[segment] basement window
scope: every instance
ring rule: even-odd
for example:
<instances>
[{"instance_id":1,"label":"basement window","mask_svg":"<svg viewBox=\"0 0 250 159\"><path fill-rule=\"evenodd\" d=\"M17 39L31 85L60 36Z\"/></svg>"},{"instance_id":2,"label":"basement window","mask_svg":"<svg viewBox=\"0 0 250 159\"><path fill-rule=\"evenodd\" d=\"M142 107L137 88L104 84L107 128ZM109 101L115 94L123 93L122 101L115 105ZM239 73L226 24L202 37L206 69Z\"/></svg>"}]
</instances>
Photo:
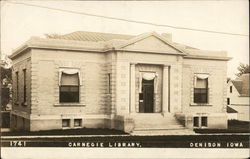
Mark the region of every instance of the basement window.
<instances>
[{"instance_id":1,"label":"basement window","mask_svg":"<svg viewBox=\"0 0 250 159\"><path fill-rule=\"evenodd\" d=\"M201 117L201 126L203 127L207 127L207 117Z\"/></svg>"},{"instance_id":2,"label":"basement window","mask_svg":"<svg viewBox=\"0 0 250 159\"><path fill-rule=\"evenodd\" d=\"M74 119L74 127L82 127L82 119Z\"/></svg>"},{"instance_id":3,"label":"basement window","mask_svg":"<svg viewBox=\"0 0 250 159\"><path fill-rule=\"evenodd\" d=\"M70 119L62 119L62 127L70 127Z\"/></svg>"},{"instance_id":4,"label":"basement window","mask_svg":"<svg viewBox=\"0 0 250 159\"><path fill-rule=\"evenodd\" d=\"M199 127L199 117L194 117L193 120L193 126L195 127Z\"/></svg>"}]
</instances>

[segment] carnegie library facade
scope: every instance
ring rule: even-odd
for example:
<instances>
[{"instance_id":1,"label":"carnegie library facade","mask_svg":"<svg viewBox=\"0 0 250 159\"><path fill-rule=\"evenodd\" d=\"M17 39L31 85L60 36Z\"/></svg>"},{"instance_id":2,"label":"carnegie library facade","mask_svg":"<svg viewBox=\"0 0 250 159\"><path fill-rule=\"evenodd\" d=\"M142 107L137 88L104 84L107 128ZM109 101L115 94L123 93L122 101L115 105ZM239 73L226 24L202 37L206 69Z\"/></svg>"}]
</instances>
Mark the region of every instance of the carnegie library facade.
<instances>
[{"instance_id":1,"label":"carnegie library facade","mask_svg":"<svg viewBox=\"0 0 250 159\"><path fill-rule=\"evenodd\" d=\"M11 129L16 130L26 130L33 131L57 129L92 128L108 128L122 130L126 132L132 132L138 130L150 130L159 129L164 130L177 129L191 129L195 128L222 129L227 128L227 118L226 114L227 102L227 61L230 59L224 51L206 51L173 42L170 34L146 33L137 36L79 31L64 35L57 36L53 38L43 38L33 37L14 51L10 57L13 62L12 76L13 80L13 109L11 113Z\"/></svg>"}]
</instances>

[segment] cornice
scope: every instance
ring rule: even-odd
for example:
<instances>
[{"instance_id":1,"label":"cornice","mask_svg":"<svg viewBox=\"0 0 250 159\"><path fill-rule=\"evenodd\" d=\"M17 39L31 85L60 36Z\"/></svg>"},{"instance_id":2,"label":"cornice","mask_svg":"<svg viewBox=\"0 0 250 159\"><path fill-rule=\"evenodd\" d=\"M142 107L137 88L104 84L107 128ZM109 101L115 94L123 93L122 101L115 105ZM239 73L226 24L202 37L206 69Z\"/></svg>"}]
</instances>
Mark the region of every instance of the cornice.
<instances>
[{"instance_id":1,"label":"cornice","mask_svg":"<svg viewBox=\"0 0 250 159\"><path fill-rule=\"evenodd\" d=\"M231 57L226 57L212 56L207 56L193 55L186 55L188 56L184 56L184 58L189 59L198 59L211 60L215 60L228 61L232 59Z\"/></svg>"}]
</instances>

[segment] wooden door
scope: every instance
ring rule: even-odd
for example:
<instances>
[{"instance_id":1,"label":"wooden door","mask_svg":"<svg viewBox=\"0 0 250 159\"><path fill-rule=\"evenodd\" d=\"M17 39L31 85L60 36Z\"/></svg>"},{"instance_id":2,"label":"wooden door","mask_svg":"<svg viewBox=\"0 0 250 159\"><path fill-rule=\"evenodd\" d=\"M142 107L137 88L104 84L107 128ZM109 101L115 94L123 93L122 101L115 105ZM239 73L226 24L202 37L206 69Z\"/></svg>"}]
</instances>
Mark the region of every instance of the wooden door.
<instances>
[{"instance_id":1,"label":"wooden door","mask_svg":"<svg viewBox=\"0 0 250 159\"><path fill-rule=\"evenodd\" d=\"M142 83L142 94L141 92L140 97L139 112L142 113L153 113L154 101L154 80L143 80Z\"/></svg>"}]
</instances>

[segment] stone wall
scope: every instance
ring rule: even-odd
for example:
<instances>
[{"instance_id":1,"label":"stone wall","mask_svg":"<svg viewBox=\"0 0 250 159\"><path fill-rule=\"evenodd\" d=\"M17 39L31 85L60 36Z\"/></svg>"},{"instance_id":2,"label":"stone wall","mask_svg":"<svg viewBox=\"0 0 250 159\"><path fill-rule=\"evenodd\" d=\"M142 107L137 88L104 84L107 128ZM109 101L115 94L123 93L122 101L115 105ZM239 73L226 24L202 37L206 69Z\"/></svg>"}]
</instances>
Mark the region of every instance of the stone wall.
<instances>
[{"instance_id":1,"label":"stone wall","mask_svg":"<svg viewBox=\"0 0 250 159\"><path fill-rule=\"evenodd\" d=\"M30 126L29 123L31 108L31 57L31 52L28 51L13 60L12 72L12 76L13 86L12 85L13 91L12 109L11 114L11 122L10 126L12 130L21 130L19 129L29 130ZM25 103L24 94L24 68L26 71L26 101ZM18 93L17 90L17 76L16 72L18 72Z\"/></svg>"},{"instance_id":2,"label":"stone wall","mask_svg":"<svg viewBox=\"0 0 250 159\"><path fill-rule=\"evenodd\" d=\"M56 115L68 113L75 114L73 113L90 114L104 114L106 111L106 99L107 88L106 78L107 78L105 54L91 53L71 52L65 51L39 50L33 50L32 55L33 58L32 63L32 69L34 69L32 76L33 80L32 90L33 90L32 98L34 101L33 105L33 110L32 114L54 114ZM82 86L80 86L80 103L77 105L69 105L71 104L61 105L59 102L59 68L76 68L80 69Z\"/></svg>"},{"instance_id":3,"label":"stone wall","mask_svg":"<svg viewBox=\"0 0 250 159\"><path fill-rule=\"evenodd\" d=\"M198 60L192 59L184 59L182 78L183 78L182 85L182 113L184 114L186 121L185 123L186 127L193 128L193 118L198 116L199 117L203 117L201 116L207 117L207 128L212 129L227 129L226 102L226 81L227 77L226 72L227 72L226 65L226 61L206 60L196 59ZM196 73L204 73L209 74L208 81L208 104L198 104L193 102L194 94L194 82L195 78L194 77Z\"/></svg>"},{"instance_id":4,"label":"stone wall","mask_svg":"<svg viewBox=\"0 0 250 159\"><path fill-rule=\"evenodd\" d=\"M192 113L225 113L226 111L226 77L227 79L226 72L227 72L226 65L226 61L204 60L185 59L184 61L182 77L183 78L182 85L182 112L187 113L185 114ZM194 77L195 73L205 73L209 74L208 81L208 87L209 91L208 100L208 104L197 104L193 102L194 92L193 93L194 87Z\"/></svg>"},{"instance_id":5,"label":"stone wall","mask_svg":"<svg viewBox=\"0 0 250 159\"><path fill-rule=\"evenodd\" d=\"M31 92L32 100L32 118L36 120L31 126L31 127L35 125L39 120L43 120L41 116L46 116L48 120L54 118L58 118L55 121L55 128L61 127L61 124L58 125L58 121L59 121L62 115L71 115L75 116L80 115L87 115L110 114L111 109L107 106L112 102L110 101L108 105L107 96L108 96L107 87L107 69L111 70L112 64L108 66L106 62L106 54L95 53L89 52L81 52L59 51L51 50L34 49L32 52L32 77L32 94ZM63 104L59 103L59 68L76 68L80 70L81 75L81 79L82 84L80 87L80 102L76 104ZM39 128L33 127L32 129L34 130ZM104 118L99 120L106 120ZM49 122L44 121L45 124ZM52 128L49 125L48 128Z\"/></svg>"},{"instance_id":6,"label":"stone wall","mask_svg":"<svg viewBox=\"0 0 250 159\"><path fill-rule=\"evenodd\" d=\"M204 113L199 113L195 114L186 114L185 117L185 126L188 128L192 129L194 128L193 124L194 120L194 117L199 117L199 126L195 128L197 128L202 129L200 128L207 129L227 129L228 125L227 124L227 117L226 113L212 113L208 114ZM201 117L207 117L207 125L206 127L202 127L201 124Z\"/></svg>"}]
</instances>

